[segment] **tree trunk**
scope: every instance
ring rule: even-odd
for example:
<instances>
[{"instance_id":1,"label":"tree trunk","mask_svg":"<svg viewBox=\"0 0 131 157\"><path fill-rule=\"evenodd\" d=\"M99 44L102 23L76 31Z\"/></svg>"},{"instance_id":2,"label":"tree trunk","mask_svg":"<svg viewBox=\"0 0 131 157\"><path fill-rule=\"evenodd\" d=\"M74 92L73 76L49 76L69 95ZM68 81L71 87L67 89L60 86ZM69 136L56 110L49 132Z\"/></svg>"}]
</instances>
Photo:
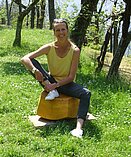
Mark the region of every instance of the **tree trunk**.
<instances>
[{"instance_id":1,"label":"tree trunk","mask_svg":"<svg viewBox=\"0 0 131 157\"><path fill-rule=\"evenodd\" d=\"M113 56L115 53L116 49L118 45L117 31L117 25L118 23L116 19L118 19L118 16L117 18L114 10L116 10L117 1L119 0L115 0L114 3L114 5L112 11L112 19L113 27L111 33L110 47L110 52L113 52Z\"/></svg>"},{"instance_id":2,"label":"tree trunk","mask_svg":"<svg viewBox=\"0 0 131 157\"><path fill-rule=\"evenodd\" d=\"M40 4L41 5L37 6L37 28L42 29L43 27L44 18L45 14L45 8L46 4L45 6L45 0L41 0Z\"/></svg>"},{"instance_id":3,"label":"tree trunk","mask_svg":"<svg viewBox=\"0 0 131 157\"><path fill-rule=\"evenodd\" d=\"M100 71L101 73L102 68L103 68L105 56L107 51L107 49L111 35L112 28L113 22L112 25L109 27L105 36L105 41L104 41L102 46L100 55L97 57L98 63L98 67L97 67L95 72L99 73Z\"/></svg>"},{"instance_id":4,"label":"tree trunk","mask_svg":"<svg viewBox=\"0 0 131 157\"><path fill-rule=\"evenodd\" d=\"M20 2L19 5L19 14L17 19L17 23L16 34L15 39L13 43L13 46L21 46L21 32L23 21L25 16L29 14L27 13L31 12L29 11L32 10L33 7L37 4L39 0L34 0L34 2L33 2L27 7L26 8L22 13L21 9L22 11L21 7L24 5L21 4L21 0L19 2ZM17 2L19 1L15 1Z\"/></svg>"},{"instance_id":5,"label":"tree trunk","mask_svg":"<svg viewBox=\"0 0 131 157\"><path fill-rule=\"evenodd\" d=\"M13 45L14 46L21 46L21 33L22 25L24 17L23 15L22 17L21 13L18 17L17 22L16 34L15 39Z\"/></svg>"},{"instance_id":6,"label":"tree trunk","mask_svg":"<svg viewBox=\"0 0 131 157\"><path fill-rule=\"evenodd\" d=\"M118 70L122 59L125 53L127 47L131 40L131 30L129 33L128 30L130 23L131 8L131 4L130 0L124 0L126 3L125 12L123 16L122 34L122 35L119 45L115 54L112 61L111 66L107 75L107 77L108 79L112 77L113 76L117 76L118 74Z\"/></svg>"},{"instance_id":7,"label":"tree trunk","mask_svg":"<svg viewBox=\"0 0 131 157\"><path fill-rule=\"evenodd\" d=\"M39 5L37 5L36 8L37 19L36 20L36 28L39 28L39 22L40 14L39 9Z\"/></svg>"},{"instance_id":8,"label":"tree trunk","mask_svg":"<svg viewBox=\"0 0 131 157\"><path fill-rule=\"evenodd\" d=\"M80 12L77 18L74 26L71 31L71 37L70 35L71 41L72 39L74 43L81 49L82 46L84 42L84 40L86 33L87 28L89 25L90 24L94 9L95 11L97 6L98 0L85 0L81 2L83 3L82 4Z\"/></svg>"},{"instance_id":9,"label":"tree trunk","mask_svg":"<svg viewBox=\"0 0 131 157\"><path fill-rule=\"evenodd\" d=\"M22 25L24 17L22 14L21 0L16 1L18 2L19 6L19 14L17 20L17 25L16 32L16 36L14 41L13 46L20 46L21 45L20 40L21 42L21 33Z\"/></svg>"},{"instance_id":10,"label":"tree trunk","mask_svg":"<svg viewBox=\"0 0 131 157\"><path fill-rule=\"evenodd\" d=\"M30 28L33 29L34 29L34 25L35 13L35 6L34 6L31 11L31 17L30 21L31 19L31 24Z\"/></svg>"},{"instance_id":11,"label":"tree trunk","mask_svg":"<svg viewBox=\"0 0 131 157\"><path fill-rule=\"evenodd\" d=\"M11 24L11 15L13 3L15 1L11 1L10 7L9 10L9 16L10 26Z\"/></svg>"},{"instance_id":12,"label":"tree trunk","mask_svg":"<svg viewBox=\"0 0 131 157\"><path fill-rule=\"evenodd\" d=\"M117 76L118 74L118 70L122 59L125 53L126 49L128 46L131 40L131 31L127 34L127 38L126 39L122 38L121 39L119 43L119 45L115 54L112 61L111 66L108 73L107 77L108 79L112 77L113 76Z\"/></svg>"},{"instance_id":13,"label":"tree trunk","mask_svg":"<svg viewBox=\"0 0 131 157\"><path fill-rule=\"evenodd\" d=\"M114 45L115 46L111 45L112 47L112 51L109 52L113 52L113 56L114 56L118 46L118 39L121 25L121 21L119 21L119 24L118 22L117 27L114 26L113 30L114 28L114 35L113 33L114 39L113 43ZM114 23L114 25L115 25L115 24ZM112 39L112 38L111 37L111 39Z\"/></svg>"},{"instance_id":14,"label":"tree trunk","mask_svg":"<svg viewBox=\"0 0 131 157\"><path fill-rule=\"evenodd\" d=\"M52 24L54 19L56 18L54 4L54 0L48 0L48 3L49 15L50 27L50 31L52 28Z\"/></svg>"},{"instance_id":15,"label":"tree trunk","mask_svg":"<svg viewBox=\"0 0 131 157\"><path fill-rule=\"evenodd\" d=\"M6 5L7 17L7 25L10 26L10 13L9 15L10 12L9 11L8 0L6 0Z\"/></svg>"},{"instance_id":16,"label":"tree trunk","mask_svg":"<svg viewBox=\"0 0 131 157\"><path fill-rule=\"evenodd\" d=\"M112 31L111 29L111 33L110 42L110 51L112 54L113 50L113 46L112 35Z\"/></svg>"},{"instance_id":17,"label":"tree trunk","mask_svg":"<svg viewBox=\"0 0 131 157\"><path fill-rule=\"evenodd\" d=\"M99 32L99 14L101 13L103 6L105 2L105 0L103 0L100 5L99 11L97 12L97 8L96 8L95 15L95 19L96 31L95 30L96 35L94 36L96 36L94 40L95 42L95 44L99 44L99 34L98 36ZM97 16L96 14L97 13Z\"/></svg>"},{"instance_id":18,"label":"tree trunk","mask_svg":"<svg viewBox=\"0 0 131 157\"><path fill-rule=\"evenodd\" d=\"M27 15L26 18L26 26L28 29L29 23L29 15Z\"/></svg>"},{"instance_id":19,"label":"tree trunk","mask_svg":"<svg viewBox=\"0 0 131 157\"><path fill-rule=\"evenodd\" d=\"M81 0L81 6L83 4L85 0Z\"/></svg>"},{"instance_id":20,"label":"tree trunk","mask_svg":"<svg viewBox=\"0 0 131 157\"><path fill-rule=\"evenodd\" d=\"M28 29L29 23L30 15L28 14L27 13L26 20L26 26ZM30 0L29 0L28 5L29 7L30 1Z\"/></svg>"},{"instance_id":21,"label":"tree trunk","mask_svg":"<svg viewBox=\"0 0 131 157\"><path fill-rule=\"evenodd\" d=\"M113 40L114 38L113 43L113 57L115 53L118 46L118 38L116 37L118 37L117 33L118 33L117 29L118 25L117 22L114 22L113 33Z\"/></svg>"},{"instance_id":22,"label":"tree trunk","mask_svg":"<svg viewBox=\"0 0 131 157\"><path fill-rule=\"evenodd\" d=\"M41 5L41 10L40 23L39 28L42 29L43 27L44 18L45 14L45 7L46 5L45 0L42 0L41 3L40 7Z\"/></svg>"}]
</instances>

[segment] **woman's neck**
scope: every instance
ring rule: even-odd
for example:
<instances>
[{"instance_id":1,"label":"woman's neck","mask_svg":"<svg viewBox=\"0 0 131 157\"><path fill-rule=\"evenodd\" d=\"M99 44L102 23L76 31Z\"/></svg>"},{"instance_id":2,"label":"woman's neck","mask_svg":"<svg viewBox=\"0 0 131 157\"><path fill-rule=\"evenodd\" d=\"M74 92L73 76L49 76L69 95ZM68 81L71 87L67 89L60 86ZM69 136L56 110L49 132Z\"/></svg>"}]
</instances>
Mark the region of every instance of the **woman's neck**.
<instances>
[{"instance_id":1,"label":"woman's neck","mask_svg":"<svg viewBox=\"0 0 131 157\"><path fill-rule=\"evenodd\" d=\"M69 46L70 42L68 39L63 41L62 39L61 41L59 40L56 41L56 45L59 47L64 47Z\"/></svg>"},{"instance_id":2,"label":"woman's neck","mask_svg":"<svg viewBox=\"0 0 131 157\"><path fill-rule=\"evenodd\" d=\"M70 41L68 40L64 41L66 42L61 42L57 41L55 42L55 46L56 54L60 57L62 58L66 56L70 49L71 45Z\"/></svg>"}]
</instances>

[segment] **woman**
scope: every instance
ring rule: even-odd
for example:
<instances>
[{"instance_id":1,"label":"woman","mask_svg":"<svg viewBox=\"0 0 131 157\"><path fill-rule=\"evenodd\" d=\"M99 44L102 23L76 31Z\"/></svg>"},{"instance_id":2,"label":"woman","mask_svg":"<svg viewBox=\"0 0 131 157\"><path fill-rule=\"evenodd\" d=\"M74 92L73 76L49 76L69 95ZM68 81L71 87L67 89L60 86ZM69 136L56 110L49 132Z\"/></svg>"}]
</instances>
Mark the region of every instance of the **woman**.
<instances>
[{"instance_id":1,"label":"woman","mask_svg":"<svg viewBox=\"0 0 131 157\"><path fill-rule=\"evenodd\" d=\"M77 117L77 121L76 128L71 131L70 133L74 136L79 137L81 138L83 134L83 130L82 129L89 107L91 94L89 90L78 84L74 82L78 66L80 55L80 51L78 47L71 42L68 38L68 25L66 21L62 19L55 19L53 23L54 36L56 37L56 41L53 42L45 45L41 47L37 50L24 56L21 60L24 65L33 73L34 73L35 77L41 84L49 94L49 98L50 100L50 95L54 98L60 96L57 92L65 94L72 97L79 98L80 102ZM41 56L41 55L45 55L47 56L48 64L50 75L46 72L34 58ZM55 94L51 94L53 93L50 91L54 91Z\"/></svg>"}]
</instances>

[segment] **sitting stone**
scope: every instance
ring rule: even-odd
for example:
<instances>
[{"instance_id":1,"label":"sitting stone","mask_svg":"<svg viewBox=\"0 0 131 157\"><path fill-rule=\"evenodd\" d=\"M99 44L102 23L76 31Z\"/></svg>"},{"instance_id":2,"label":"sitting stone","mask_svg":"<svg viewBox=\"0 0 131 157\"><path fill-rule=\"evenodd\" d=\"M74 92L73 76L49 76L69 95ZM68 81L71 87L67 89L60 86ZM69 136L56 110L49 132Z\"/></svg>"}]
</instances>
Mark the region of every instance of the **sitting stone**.
<instances>
[{"instance_id":1,"label":"sitting stone","mask_svg":"<svg viewBox=\"0 0 131 157\"><path fill-rule=\"evenodd\" d=\"M78 110L79 104L79 99L78 99L64 95L65 94L60 94L60 96L59 97L54 99L55 100L47 101L45 100L45 96L46 97L48 93L44 91L41 94L40 99L38 105L37 111L37 115L43 118L51 120L57 120L67 118L76 118Z\"/></svg>"}]
</instances>

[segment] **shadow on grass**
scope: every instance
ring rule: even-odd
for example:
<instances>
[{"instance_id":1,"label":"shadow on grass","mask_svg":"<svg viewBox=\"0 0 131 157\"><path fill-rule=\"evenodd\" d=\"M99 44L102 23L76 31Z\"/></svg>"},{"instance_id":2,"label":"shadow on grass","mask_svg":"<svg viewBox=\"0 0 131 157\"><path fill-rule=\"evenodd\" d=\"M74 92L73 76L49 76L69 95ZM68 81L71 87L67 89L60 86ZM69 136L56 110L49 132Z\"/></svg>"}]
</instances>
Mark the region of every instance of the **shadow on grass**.
<instances>
[{"instance_id":1,"label":"shadow on grass","mask_svg":"<svg viewBox=\"0 0 131 157\"><path fill-rule=\"evenodd\" d=\"M106 76L104 76L100 75L96 76L93 74L82 74L78 73L77 78L77 82L79 83L83 82L81 83L83 84L91 90L98 91L101 95L101 93L105 94L105 96L109 94L109 92L117 93L118 91L127 92L125 91L130 90L130 82L129 82L126 80L122 78L116 78L118 79L114 78L109 80L106 79Z\"/></svg>"},{"instance_id":2,"label":"shadow on grass","mask_svg":"<svg viewBox=\"0 0 131 157\"><path fill-rule=\"evenodd\" d=\"M2 69L6 75L22 75L24 73L25 74L27 70L25 68L20 62L7 62L2 65Z\"/></svg>"},{"instance_id":3,"label":"shadow on grass","mask_svg":"<svg viewBox=\"0 0 131 157\"><path fill-rule=\"evenodd\" d=\"M18 62L7 62L2 65L2 69L6 75L22 75L27 73L28 71L25 67L25 66L21 64L23 63ZM47 68L47 64L42 64L42 65L46 70Z\"/></svg>"},{"instance_id":4,"label":"shadow on grass","mask_svg":"<svg viewBox=\"0 0 131 157\"><path fill-rule=\"evenodd\" d=\"M101 138L102 130L96 125L97 124L92 122L92 121L87 121L87 123L85 123L84 129L85 127L84 132L85 130L85 136L90 137L88 138L93 138L97 141L99 141Z\"/></svg>"},{"instance_id":5,"label":"shadow on grass","mask_svg":"<svg viewBox=\"0 0 131 157\"><path fill-rule=\"evenodd\" d=\"M27 46L27 47L23 49L19 47L14 47L6 46L8 47L3 48L5 47L0 47L0 57L4 57L9 56L19 55L23 56L23 54L30 52L30 48Z\"/></svg>"},{"instance_id":6,"label":"shadow on grass","mask_svg":"<svg viewBox=\"0 0 131 157\"><path fill-rule=\"evenodd\" d=\"M91 99L91 110L96 111L100 110L99 111L106 107L111 109L113 106L113 104L109 102L112 102L110 101L113 95L119 92L126 93L131 93L130 82L127 81L123 79L122 78L118 79L107 80L106 77L101 75L97 76L96 76L92 74L88 74L86 75L78 73L77 78L77 82L81 84L81 81L84 86L85 86L90 90L92 94ZM107 106L103 106L103 105L105 101L108 101Z\"/></svg>"},{"instance_id":7,"label":"shadow on grass","mask_svg":"<svg viewBox=\"0 0 131 157\"><path fill-rule=\"evenodd\" d=\"M64 120L55 121L57 122L55 124L43 127L35 128L40 131L40 136L43 138L48 137L46 136L58 135L58 136L70 134L70 131L75 128L76 124L76 119L66 119ZM101 138L101 134L102 132L95 123L93 123L90 121L86 121L84 127L84 133L83 137L93 138L96 140L94 141L99 141Z\"/></svg>"},{"instance_id":8,"label":"shadow on grass","mask_svg":"<svg viewBox=\"0 0 131 157\"><path fill-rule=\"evenodd\" d=\"M17 47L9 46L4 47L0 46L0 57L10 56L11 54L11 56L18 55L16 56L20 55L18 56L24 56L24 55L29 53L30 52L31 52L37 48L35 47L39 47L40 46L36 44L30 45L32 44L25 42L27 43L23 43L21 47Z\"/></svg>"}]
</instances>

